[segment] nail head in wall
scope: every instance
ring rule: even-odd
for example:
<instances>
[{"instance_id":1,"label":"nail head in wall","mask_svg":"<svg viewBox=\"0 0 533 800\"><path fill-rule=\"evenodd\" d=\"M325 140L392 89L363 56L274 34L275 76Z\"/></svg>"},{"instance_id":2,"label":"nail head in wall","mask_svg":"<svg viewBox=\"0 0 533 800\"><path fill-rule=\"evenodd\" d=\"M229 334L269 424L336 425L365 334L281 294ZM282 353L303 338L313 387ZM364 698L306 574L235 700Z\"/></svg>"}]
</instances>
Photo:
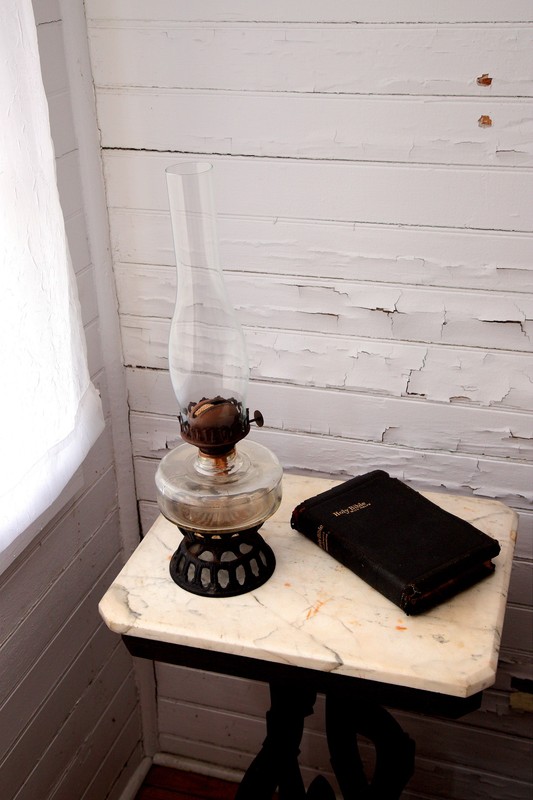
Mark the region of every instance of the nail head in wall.
<instances>
[{"instance_id":1,"label":"nail head in wall","mask_svg":"<svg viewBox=\"0 0 533 800\"><path fill-rule=\"evenodd\" d=\"M492 125L492 120L490 116L488 115L481 115L478 121L478 125L481 127L491 127Z\"/></svg>"},{"instance_id":2,"label":"nail head in wall","mask_svg":"<svg viewBox=\"0 0 533 800\"><path fill-rule=\"evenodd\" d=\"M492 78L486 73L483 74L477 78L477 84L480 86L490 86L492 83Z\"/></svg>"}]
</instances>

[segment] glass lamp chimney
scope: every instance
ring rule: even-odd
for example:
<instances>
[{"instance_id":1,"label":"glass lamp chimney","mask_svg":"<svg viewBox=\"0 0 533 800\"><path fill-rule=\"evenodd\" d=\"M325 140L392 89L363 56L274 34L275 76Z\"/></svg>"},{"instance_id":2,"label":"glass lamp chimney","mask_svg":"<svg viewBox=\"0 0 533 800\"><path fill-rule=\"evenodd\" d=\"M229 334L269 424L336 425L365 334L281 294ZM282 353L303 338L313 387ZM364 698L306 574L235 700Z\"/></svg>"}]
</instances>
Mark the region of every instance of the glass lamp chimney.
<instances>
[{"instance_id":1,"label":"glass lamp chimney","mask_svg":"<svg viewBox=\"0 0 533 800\"><path fill-rule=\"evenodd\" d=\"M246 398L249 369L243 332L229 299L219 261L216 216L212 184L212 165L206 162L182 162L167 168L166 174L177 267L177 291L175 308L171 324L169 344L169 367L172 384L178 403L182 437L207 454L221 454L228 451L250 431Z\"/></svg>"}]
</instances>

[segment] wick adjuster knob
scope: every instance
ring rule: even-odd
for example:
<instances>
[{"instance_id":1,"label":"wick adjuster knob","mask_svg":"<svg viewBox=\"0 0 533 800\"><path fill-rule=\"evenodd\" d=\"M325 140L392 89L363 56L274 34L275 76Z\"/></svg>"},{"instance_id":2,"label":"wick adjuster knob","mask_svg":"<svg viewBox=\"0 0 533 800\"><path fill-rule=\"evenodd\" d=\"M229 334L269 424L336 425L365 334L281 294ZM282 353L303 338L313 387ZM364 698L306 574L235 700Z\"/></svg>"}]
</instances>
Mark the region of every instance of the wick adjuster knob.
<instances>
[{"instance_id":1,"label":"wick adjuster knob","mask_svg":"<svg viewBox=\"0 0 533 800\"><path fill-rule=\"evenodd\" d=\"M253 416L253 418L249 421L251 422L255 422L258 427L262 427L264 424L264 418L261 412L257 410L255 410Z\"/></svg>"}]
</instances>

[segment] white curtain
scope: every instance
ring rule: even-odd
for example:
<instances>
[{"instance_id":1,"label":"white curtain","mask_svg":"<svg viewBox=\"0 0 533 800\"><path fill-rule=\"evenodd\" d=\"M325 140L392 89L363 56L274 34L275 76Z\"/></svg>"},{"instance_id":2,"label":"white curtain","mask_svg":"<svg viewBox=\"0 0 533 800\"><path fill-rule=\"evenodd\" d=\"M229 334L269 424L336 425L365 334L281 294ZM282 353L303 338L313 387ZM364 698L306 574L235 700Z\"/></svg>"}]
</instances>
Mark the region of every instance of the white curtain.
<instances>
[{"instance_id":1,"label":"white curtain","mask_svg":"<svg viewBox=\"0 0 533 800\"><path fill-rule=\"evenodd\" d=\"M104 427L100 398L89 377L75 278L71 265L56 180L54 151L51 139L47 103L42 82L36 31L31 0L1 0L0 5L0 553L50 506L78 468Z\"/></svg>"}]
</instances>

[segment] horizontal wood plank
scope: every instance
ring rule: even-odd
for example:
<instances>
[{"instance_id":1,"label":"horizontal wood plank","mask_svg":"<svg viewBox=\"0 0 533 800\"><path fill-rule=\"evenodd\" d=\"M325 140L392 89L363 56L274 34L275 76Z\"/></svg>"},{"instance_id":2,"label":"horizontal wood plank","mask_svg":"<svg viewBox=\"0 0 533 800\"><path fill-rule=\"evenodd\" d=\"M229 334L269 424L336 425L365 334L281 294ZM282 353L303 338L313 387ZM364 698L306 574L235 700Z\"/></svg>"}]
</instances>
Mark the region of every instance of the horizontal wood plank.
<instances>
[{"instance_id":1,"label":"horizontal wood plank","mask_svg":"<svg viewBox=\"0 0 533 800\"><path fill-rule=\"evenodd\" d=\"M224 675L220 675L167 664L156 663L156 673L159 696L171 703L180 702L199 705L205 709L212 708L263 719L270 706L269 690L267 684ZM510 689L505 690L489 689L484 690L481 708L461 719L460 724L469 727L475 737L478 728L527 737L529 733L529 718L522 713L510 707ZM323 695L318 695L313 714L306 721L306 727L321 732L324 727L325 699ZM513 677L514 669L502 662L499 666L497 683L509 685ZM396 711L393 712L400 722L405 715L416 726L417 716ZM432 718L437 729L442 724L440 719ZM419 737L415 728L413 735Z\"/></svg>"},{"instance_id":2,"label":"horizontal wood plank","mask_svg":"<svg viewBox=\"0 0 533 800\"><path fill-rule=\"evenodd\" d=\"M348 281L335 281L331 279L226 273L226 281L230 297L242 324L250 327L303 331L333 335L452 345L531 352L533 337L533 297L514 293L485 293L462 290L450 290ZM176 276L173 268L118 264L114 266L121 315L171 318L176 303Z\"/></svg>"},{"instance_id":3,"label":"horizontal wood plank","mask_svg":"<svg viewBox=\"0 0 533 800\"><path fill-rule=\"evenodd\" d=\"M471 0L466 4L460 0L449 0L444 4L428 4L426 0L390 0L378 3L373 0L360 0L356 5L350 0L336 0L334 5L326 0L306 0L305 5L298 0L271 0L267 5L261 0L228 0L221 6L219 0L195 0L194 4L186 0L152 0L148 14L145 0L114 0L112 4L107 0L86 0L87 15L90 22L97 19L112 19L204 21L313 22L362 22L404 23L462 22L533 21L533 14L529 0ZM39 0L40 5L46 0Z\"/></svg>"},{"instance_id":4,"label":"horizontal wood plank","mask_svg":"<svg viewBox=\"0 0 533 800\"><path fill-rule=\"evenodd\" d=\"M382 469L421 490L434 491L444 490L458 494L496 498L515 509L530 509L533 497L530 465L519 462L432 451L420 452L414 447L406 447L350 441L331 437L271 430L265 427L261 431L250 433L251 438L273 451L287 472L310 472L344 479L376 469ZM134 460L138 499L155 502L156 494L154 478L160 460L138 456Z\"/></svg>"},{"instance_id":5,"label":"horizontal wood plank","mask_svg":"<svg viewBox=\"0 0 533 800\"><path fill-rule=\"evenodd\" d=\"M492 766L491 770L472 770L465 768L459 763L443 763L439 760L417 758L415 773L404 794L406 800L417 800L428 797L445 798L449 800L462 800L467 797L471 800L525 800L530 789L529 781L522 781L500 776L499 768Z\"/></svg>"},{"instance_id":6,"label":"horizontal wood plank","mask_svg":"<svg viewBox=\"0 0 533 800\"><path fill-rule=\"evenodd\" d=\"M528 234L383 225L370 225L322 221L288 220L272 217L235 217L219 214L217 219L220 242L220 258L223 269L255 273L295 275L327 278L437 286L456 288L533 292L532 236ZM175 266L175 255L169 213L115 208L110 210L111 235L115 263Z\"/></svg>"},{"instance_id":7,"label":"horizontal wood plank","mask_svg":"<svg viewBox=\"0 0 533 800\"><path fill-rule=\"evenodd\" d=\"M475 736L468 726L441 720L437 723L434 719L422 716L396 715L402 722L402 726L417 742L417 753L419 757L455 764L460 763L463 768L483 770L486 765L486 747L497 747L502 756L500 774L508 778L527 781L529 777L528 743L517 738L483 730L475 730ZM174 703L162 698L159 704L159 723L162 736L175 732L179 736L213 745L225 743L229 749L254 753L260 748L264 733L264 719L211 709L205 709L201 706L178 702ZM318 721L317 731L307 726L302 743L302 762L318 769L329 769L329 754L325 745L323 733L319 732L323 727L323 718Z\"/></svg>"},{"instance_id":8,"label":"horizontal wood plank","mask_svg":"<svg viewBox=\"0 0 533 800\"><path fill-rule=\"evenodd\" d=\"M434 401L466 406L529 409L531 401L528 384L531 367L527 355L523 360L496 353L479 353L475 350L457 351L450 348L418 348L363 340L350 341L335 337L320 340L318 335L300 335L290 332L274 332L263 335L259 332L246 330L246 337L253 379L278 383L298 384L321 388L340 388L344 390L373 394L379 397L416 397ZM132 409L175 416L178 408L167 371L156 367L166 365L168 325L135 325L128 319L124 328L125 349L128 364L138 365L141 369L129 368L127 374ZM153 335L148 351L142 331ZM491 382L491 370L496 378Z\"/></svg>"},{"instance_id":9,"label":"horizontal wood plank","mask_svg":"<svg viewBox=\"0 0 533 800\"><path fill-rule=\"evenodd\" d=\"M331 162L213 156L215 197L219 213L246 216L281 217L295 219L468 228L530 232L533 228L533 182L527 169L461 167ZM160 211L169 209L164 169L186 157L170 153L151 153L106 150L103 155L109 207Z\"/></svg>"},{"instance_id":10,"label":"horizontal wood plank","mask_svg":"<svg viewBox=\"0 0 533 800\"><path fill-rule=\"evenodd\" d=\"M531 409L531 392L529 386L533 366L529 355L485 350L363 339L286 331L271 332L246 329L245 333L253 378L262 381L297 383L319 387L333 387L372 393L378 396L416 397L438 402L489 407L515 408L526 410Z\"/></svg>"},{"instance_id":11,"label":"horizontal wood plank","mask_svg":"<svg viewBox=\"0 0 533 800\"><path fill-rule=\"evenodd\" d=\"M225 775L230 769L232 773L243 774L250 764L255 754L244 753L222 746L212 745L182 737L176 734L167 733L160 735L159 739L161 751L171 756L175 755L180 759L186 760L189 766L195 763L208 764L211 774L219 768L223 769ZM304 764L301 772L306 773L306 768Z\"/></svg>"},{"instance_id":12,"label":"horizontal wood plank","mask_svg":"<svg viewBox=\"0 0 533 800\"><path fill-rule=\"evenodd\" d=\"M347 98L342 96L281 93L256 95L249 92L221 92L123 88L99 90L97 97L98 117L104 147L200 153L315 159L488 165L493 164L533 165L533 115L529 102L482 98L462 99L371 96Z\"/></svg>"},{"instance_id":13,"label":"horizontal wood plank","mask_svg":"<svg viewBox=\"0 0 533 800\"><path fill-rule=\"evenodd\" d=\"M501 644L503 648L529 654L533 653L533 609L529 606L518 606L512 604L507 608L503 630Z\"/></svg>"},{"instance_id":14,"label":"horizontal wood plank","mask_svg":"<svg viewBox=\"0 0 533 800\"><path fill-rule=\"evenodd\" d=\"M260 408L268 427L282 431L304 432L324 436L338 437L351 441L409 447L415 440L419 451L473 454L486 457L513 459L531 463L533 459L533 415L513 414L507 411L481 411L459 406L450 407L419 402L414 408L412 401L354 395L347 391L317 390L280 384L268 385L253 383L249 389L250 408ZM160 457L181 441L177 418L151 414L132 412L130 419L134 456Z\"/></svg>"},{"instance_id":15,"label":"horizontal wood plank","mask_svg":"<svg viewBox=\"0 0 533 800\"><path fill-rule=\"evenodd\" d=\"M270 706L270 697L268 685L262 682L247 680L229 675L220 675L214 680L216 674L200 670L196 670L185 667L155 662L156 676L160 697L171 703L181 702L200 705L204 708L211 708L230 711L239 714L263 718ZM312 717L309 724L313 724Z\"/></svg>"},{"instance_id":16,"label":"horizontal wood plank","mask_svg":"<svg viewBox=\"0 0 533 800\"><path fill-rule=\"evenodd\" d=\"M207 710L200 706L184 703L177 703L161 698L158 704L158 723L160 735L174 734L187 739L226 747L230 750L242 752L252 756L260 750L265 733L264 719L231 712L227 713L216 709ZM313 733L316 739L321 735ZM304 746L304 752L309 748ZM302 759L307 763L307 757Z\"/></svg>"},{"instance_id":17,"label":"horizontal wood plank","mask_svg":"<svg viewBox=\"0 0 533 800\"><path fill-rule=\"evenodd\" d=\"M390 342L352 337L322 336L318 333L290 331L269 331L245 329L248 354L253 378L262 381L285 382L320 387L333 387L373 393L379 396L416 397L439 402L529 410L531 406L531 357L527 354L513 354L488 350L417 345L413 343ZM122 331L126 366L153 370L153 375L137 376L146 388L139 387L144 398L134 398L133 403L155 402L148 410L175 413L175 402L170 390L169 378L161 373L168 368L168 341L170 325L169 321L134 317L122 317Z\"/></svg>"},{"instance_id":18,"label":"horizontal wood plank","mask_svg":"<svg viewBox=\"0 0 533 800\"><path fill-rule=\"evenodd\" d=\"M515 559L513 566L509 591L509 602L522 605L533 605L533 565L531 561L521 560Z\"/></svg>"},{"instance_id":19,"label":"horizontal wood plank","mask_svg":"<svg viewBox=\"0 0 533 800\"><path fill-rule=\"evenodd\" d=\"M144 86L249 90L254 91L288 91L361 94L372 93L433 95L532 96L533 88L533 66L530 59L533 31L529 25L495 24L421 26L339 25L324 23L289 27L279 23L257 24L193 23L162 21L131 21L123 19L116 22L94 20L91 25L90 38L93 71L96 86ZM489 87L478 84L477 78L486 73L494 79ZM511 45L514 57L508 58Z\"/></svg>"}]
</instances>

